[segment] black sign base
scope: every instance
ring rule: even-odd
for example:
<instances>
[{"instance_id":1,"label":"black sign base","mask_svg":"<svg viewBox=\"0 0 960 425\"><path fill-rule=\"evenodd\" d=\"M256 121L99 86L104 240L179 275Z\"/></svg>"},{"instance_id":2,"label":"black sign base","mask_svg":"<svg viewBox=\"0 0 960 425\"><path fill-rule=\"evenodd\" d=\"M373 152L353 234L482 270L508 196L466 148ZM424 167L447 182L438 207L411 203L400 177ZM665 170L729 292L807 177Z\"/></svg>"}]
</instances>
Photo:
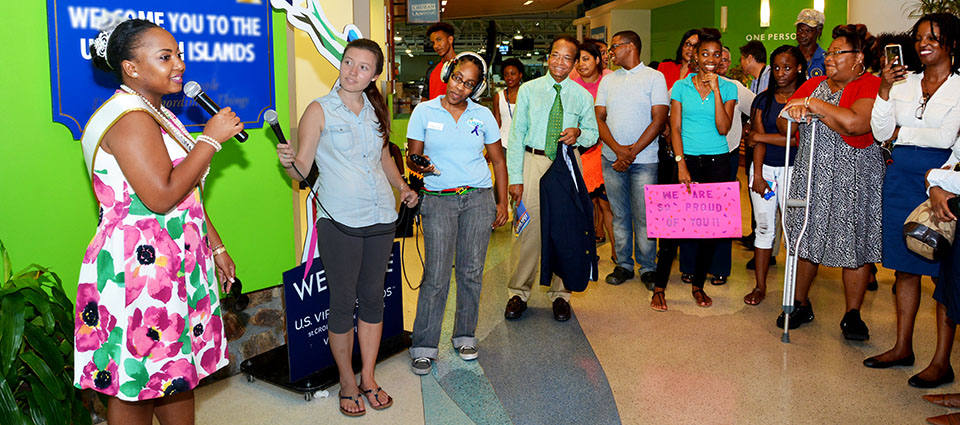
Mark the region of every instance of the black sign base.
<instances>
[{"instance_id":1,"label":"black sign base","mask_svg":"<svg viewBox=\"0 0 960 425\"><path fill-rule=\"evenodd\" d=\"M280 346L244 361L240 364L240 369L249 382L259 379L296 393L302 394L307 402L312 400L314 392L325 389L339 382L339 373L335 364L323 369L295 382L290 382L289 364L286 344ZM379 362L409 348L412 344L410 332L405 331L391 338L382 340L377 360ZM353 368L355 372L359 372L361 368L361 361L358 347L354 347Z\"/></svg>"}]
</instances>

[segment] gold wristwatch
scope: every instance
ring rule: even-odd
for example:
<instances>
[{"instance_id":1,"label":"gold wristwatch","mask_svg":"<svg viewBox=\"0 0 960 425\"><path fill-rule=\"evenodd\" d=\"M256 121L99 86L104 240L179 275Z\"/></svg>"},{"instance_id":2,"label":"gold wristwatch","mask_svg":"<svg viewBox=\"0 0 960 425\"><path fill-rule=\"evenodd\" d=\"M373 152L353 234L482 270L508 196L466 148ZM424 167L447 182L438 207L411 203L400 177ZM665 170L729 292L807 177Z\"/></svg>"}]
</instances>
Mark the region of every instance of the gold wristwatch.
<instances>
[{"instance_id":1,"label":"gold wristwatch","mask_svg":"<svg viewBox=\"0 0 960 425\"><path fill-rule=\"evenodd\" d=\"M679 163L680 161L684 159L683 155L679 154L674 157L675 161Z\"/></svg>"}]
</instances>

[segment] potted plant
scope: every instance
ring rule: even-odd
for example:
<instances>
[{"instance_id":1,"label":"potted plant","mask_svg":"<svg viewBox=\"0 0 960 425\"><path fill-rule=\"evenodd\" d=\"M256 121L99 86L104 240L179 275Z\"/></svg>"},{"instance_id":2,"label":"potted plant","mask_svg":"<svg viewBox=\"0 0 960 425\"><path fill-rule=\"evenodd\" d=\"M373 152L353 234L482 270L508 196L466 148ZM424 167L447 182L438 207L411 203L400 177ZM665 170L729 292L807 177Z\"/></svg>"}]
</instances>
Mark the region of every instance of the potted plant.
<instances>
[{"instance_id":1,"label":"potted plant","mask_svg":"<svg viewBox=\"0 0 960 425\"><path fill-rule=\"evenodd\" d=\"M88 424L92 422L90 413L83 405L79 391L73 385L74 306L64 291L60 278L47 268L34 264L17 273L13 273L9 257L5 248L0 240L0 256L2 260L0 279L0 424L10 425L31 424Z\"/></svg>"},{"instance_id":2,"label":"potted plant","mask_svg":"<svg viewBox=\"0 0 960 425\"><path fill-rule=\"evenodd\" d=\"M947 13L960 14L960 0L919 0L909 5L909 16L912 18L918 18L926 14L933 13Z\"/></svg>"}]
</instances>

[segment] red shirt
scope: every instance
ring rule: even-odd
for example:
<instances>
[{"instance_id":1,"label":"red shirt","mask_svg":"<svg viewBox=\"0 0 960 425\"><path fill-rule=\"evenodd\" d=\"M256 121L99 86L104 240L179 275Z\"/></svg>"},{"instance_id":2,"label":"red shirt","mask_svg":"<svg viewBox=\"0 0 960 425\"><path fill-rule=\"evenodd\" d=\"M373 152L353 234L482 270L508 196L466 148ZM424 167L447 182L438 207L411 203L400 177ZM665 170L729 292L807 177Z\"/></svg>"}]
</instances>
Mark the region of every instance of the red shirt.
<instances>
[{"instance_id":1,"label":"red shirt","mask_svg":"<svg viewBox=\"0 0 960 425\"><path fill-rule=\"evenodd\" d=\"M868 73L864 74L847 84L843 91L838 105L839 107L850 108L856 100L863 98L875 99L878 93L880 82L880 78ZM819 84L827 78L826 75L809 79L798 89L790 99L800 99L810 96ZM871 131L865 134L857 136L841 136L848 145L857 148L866 148L875 141Z\"/></svg>"},{"instance_id":2,"label":"red shirt","mask_svg":"<svg viewBox=\"0 0 960 425\"><path fill-rule=\"evenodd\" d=\"M658 66L657 70L661 72L664 75L668 90L672 89L673 84L680 79L681 64L677 63L669 62L661 62Z\"/></svg>"},{"instance_id":3,"label":"red shirt","mask_svg":"<svg viewBox=\"0 0 960 425\"><path fill-rule=\"evenodd\" d=\"M430 75L429 88L429 101L441 95L444 95L446 91L446 84L440 79L441 72L444 66L445 62L441 61L434 68Z\"/></svg>"}]
</instances>

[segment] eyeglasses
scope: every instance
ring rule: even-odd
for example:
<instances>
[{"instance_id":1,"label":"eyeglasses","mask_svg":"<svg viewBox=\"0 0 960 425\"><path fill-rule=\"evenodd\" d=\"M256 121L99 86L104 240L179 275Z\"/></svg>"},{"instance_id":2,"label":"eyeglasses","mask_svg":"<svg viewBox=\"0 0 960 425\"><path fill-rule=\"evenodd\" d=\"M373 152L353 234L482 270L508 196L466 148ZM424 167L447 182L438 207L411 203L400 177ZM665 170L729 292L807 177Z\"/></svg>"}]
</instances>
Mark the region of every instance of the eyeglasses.
<instances>
[{"instance_id":1,"label":"eyeglasses","mask_svg":"<svg viewBox=\"0 0 960 425\"><path fill-rule=\"evenodd\" d=\"M824 58L836 57L842 54L849 53L859 53L860 51L861 50L852 49L851 50L847 50L829 51L824 53Z\"/></svg>"},{"instance_id":2,"label":"eyeglasses","mask_svg":"<svg viewBox=\"0 0 960 425\"><path fill-rule=\"evenodd\" d=\"M925 108L928 102L929 98L929 96L923 95L922 100L921 99L920 104L915 112L915 118L919 120L921 120L925 111Z\"/></svg>"},{"instance_id":3,"label":"eyeglasses","mask_svg":"<svg viewBox=\"0 0 960 425\"><path fill-rule=\"evenodd\" d=\"M631 44L628 42L620 42L622 43L617 43L610 46L608 50L608 52L612 52L619 47L627 44Z\"/></svg>"},{"instance_id":4,"label":"eyeglasses","mask_svg":"<svg viewBox=\"0 0 960 425\"><path fill-rule=\"evenodd\" d=\"M686 40L683 44L683 47L688 48L693 48L697 45L691 43L687 41Z\"/></svg>"},{"instance_id":5,"label":"eyeglasses","mask_svg":"<svg viewBox=\"0 0 960 425\"><path fill-rule=\"evenodd\" d=\"M464 80L461 75L458 73L452 76L451 79L455 82L462 85L468 89L472 90L476 87L478 83L471 80Z\"/></svg>"},{"instance_id":6,"label":"eyeglasses","mask_svg":"<svg viewBox=\"0 0 960 425\"><path fill-rule=\"evenodd\" d=\"M566 55L562 55L559 53L552 53L550 56L551 58L565 62L570 63L575 62L576 58Z\"/></svg>"}]
</instances>

